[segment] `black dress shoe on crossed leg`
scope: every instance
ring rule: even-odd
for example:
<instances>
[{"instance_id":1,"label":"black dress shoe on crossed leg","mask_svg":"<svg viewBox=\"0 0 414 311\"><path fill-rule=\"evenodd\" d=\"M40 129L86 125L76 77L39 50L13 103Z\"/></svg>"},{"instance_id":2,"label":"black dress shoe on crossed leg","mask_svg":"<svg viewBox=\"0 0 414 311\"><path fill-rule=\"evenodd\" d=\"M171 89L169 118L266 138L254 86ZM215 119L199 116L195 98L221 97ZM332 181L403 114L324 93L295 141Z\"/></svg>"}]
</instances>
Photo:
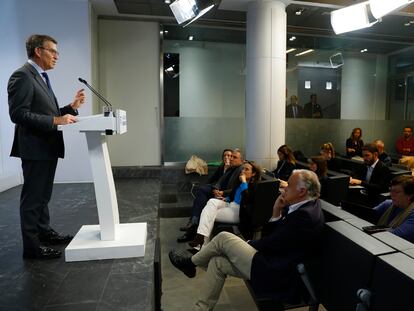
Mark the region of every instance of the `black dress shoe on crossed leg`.
<instances>
[{"instance_id":1,"label":"black dress shoe on crossed leg","mask_svg":"<svg viewBox=\"0 0 414 311\"><path fill-rule=\"evenodd\" d=\"M23 258L28 259L49 259L60 258L62 254L62 252L58 250L48 247L44 246L40 246L37 250L29 252L28 251L24 251L23 256Z\"/></svg>"},{"instance_id":2,"label":"black dress shoe on crossed leg","mask_svg":"<svg viewBox=\"0 0 414 311\"><path fill-rule=\"evenodd\" d=\"M65 244L70 242L73 238L73 236L69 235L64 235L60 234L52 229L47 234L41 235L39 237L40 242L47 245L52 245Z\"/></svg>"},{"instance_id":3,"label":"black dress shoe on crossed leg","mask_svg":"<svg viewBox=\"0 0 414 311\"><path fill-rule=\"evenodd\" d=\"M194 278L196 274L196 267L191 260L191 257L184 257L173 250L169 252L169 258L172 264L178 269L183 272L186 276L190 278Z\"/></svg>"}]
</instances>

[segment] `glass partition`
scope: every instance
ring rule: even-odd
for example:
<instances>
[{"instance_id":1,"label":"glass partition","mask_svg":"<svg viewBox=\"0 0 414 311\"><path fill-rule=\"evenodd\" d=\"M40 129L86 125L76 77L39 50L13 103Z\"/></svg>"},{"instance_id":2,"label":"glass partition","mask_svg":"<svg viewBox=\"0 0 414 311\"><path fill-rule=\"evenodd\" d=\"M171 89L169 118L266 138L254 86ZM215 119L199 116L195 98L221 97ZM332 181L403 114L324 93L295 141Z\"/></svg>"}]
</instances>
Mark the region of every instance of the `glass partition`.
<instances>
[{"instance_id":1,"label":"glass partition","mask_svg":"<svg viewBox=\"0 0 414 311\"><path fill-rule=\"evenodd\" d=\"M164 67L164 111L163 150L164 162L182 162L187 161L193 153L207 161L216 161L220 159L222 150L226 148L244 148L245 85L245 45L213 42L165 40L163 44L164 60L175 58L174 63L168 62ZM171 88L175 86L179 90L175 93L171 92ZM178 101L178 107L174 106ZM170 69L173 64L174 68Z\"/></svg>"},{"instance_id":2,"label":"glass partition","mask_svg":"<svg viewBox=\"0 0 414 311\"><path fill-rule=\"evenodd\" d=\"M302 109L316 96L316 103L320 106L322 118L315 120L306 117L298 118L296 108L286 120L286 142L295 150L300 150L306 155L313 155L317 153L321 144L329 141L333 143L340 154L345 154L345 142L354 127L362 128L364 142L370 142L376 139L384 140L388 153L395 154L394 145L396 140L401 134L403 125L414 125L414 86L414 59L410 52L374 53L367 49L339 47L321 48L314 48L310 35L306 36L309 46L287 46L286 105L290 104L292 95L298 98L297 103ZM186 162L193 153L208 161L219 159L222 149L238 147L244 149L246 49L244 43L231 43L177 40L163 40L164 76L164 97L163 152L164 162ZM342 41L364 44L363 40L356 42L348 39ZM383 49L387 43L377 42L377 46L383 45ZM300 40L302 36L296 35L295 40ZM329 46L326 38L324 45Z\"/></svg>"}]
</instances>

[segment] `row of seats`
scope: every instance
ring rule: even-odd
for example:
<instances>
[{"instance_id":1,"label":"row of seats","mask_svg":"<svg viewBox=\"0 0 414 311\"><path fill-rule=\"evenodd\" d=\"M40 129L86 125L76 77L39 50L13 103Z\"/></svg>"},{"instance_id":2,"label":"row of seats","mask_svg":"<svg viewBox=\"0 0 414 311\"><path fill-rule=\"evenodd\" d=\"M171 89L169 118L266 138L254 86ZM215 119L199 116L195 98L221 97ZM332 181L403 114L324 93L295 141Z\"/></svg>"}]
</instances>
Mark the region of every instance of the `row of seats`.
<instances>
[{"instance_id":1,"label":"row of seats","mask_svg":"<svg viewBox=\"0 0 414 311\"><path fill-rule=\"evenodd\" d=\"M323 241L317 260L311 263L306 263L308 272L304 274L305 278L309 276L312 286L305 291L309 293L316 292L310 300L309 310L318 310L317 303L315 305L315 296L319 303L323 304L327 310L341 311L360 310L382 311L397 310L412 310L412 303L409 294L414 292L414 244L398 237L388 232L382 232L369 235L361 229L372 224L327 202L322 200L322 207L327 221L326 223ZM260 311L275 310L283 310L297 307L299 305L287 305L269 298L256 295L247 280L246 283Z\"/></svg>"},{"instance_id":2,"label":"row of seats","mask_svg":"<svg viewBox=\"0 0 414 311\"><path fill-rule=\"evenodd\" d=\"M358 290L365 289L370 293L370 297L365 305L372 311L411 310L413 303L410 296L414 291L414 244L398 237L388 232L383 232L370 235L362 231L362 227L372 224L324 201L322 207L327 219L331 220L326 223L323 245L319 261L314 270L312 270L311 277L314 281L318 299L328 310L343 311L355 310L358 303L361 305L357 295Z\"/></svg>"}]
</instances>

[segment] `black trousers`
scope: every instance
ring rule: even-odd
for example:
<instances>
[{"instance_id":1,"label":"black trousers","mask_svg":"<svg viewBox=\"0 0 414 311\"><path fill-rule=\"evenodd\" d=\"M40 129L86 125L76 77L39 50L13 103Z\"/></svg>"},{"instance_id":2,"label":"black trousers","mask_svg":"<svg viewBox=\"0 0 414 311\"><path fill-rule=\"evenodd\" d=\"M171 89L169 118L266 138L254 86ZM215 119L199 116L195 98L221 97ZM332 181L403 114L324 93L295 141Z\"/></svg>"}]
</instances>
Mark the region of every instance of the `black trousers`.
<instances>
[{"instance_id":1,"label":"black trousers","mask_svg":"<svg viewBox=\"0 0 414 311\"><path fill-rule=\"evenodd\" d=\"M50 225L50 219L48 205L51 197L57 162L57 158L54 160L28 160L22 159L22 165L24 181L20 199L20 218L24 252L29 253L36 252L40 244L39 239L39 235L45 235L51 230Z\"/></svg>"},{"instance_id":2,"label":"black trousers","mask_svg":"<svg viewBox=\"0 0 414 311\"><path fill-rule=\"evenodd\" d=\"M195 198L193 202L192 213L192 217L196 217L199 219L201 215L202 211L206 205L209 199L213 198L213 187L209 184L200 187L196 193Z\"/></svg>"}]
</instances>

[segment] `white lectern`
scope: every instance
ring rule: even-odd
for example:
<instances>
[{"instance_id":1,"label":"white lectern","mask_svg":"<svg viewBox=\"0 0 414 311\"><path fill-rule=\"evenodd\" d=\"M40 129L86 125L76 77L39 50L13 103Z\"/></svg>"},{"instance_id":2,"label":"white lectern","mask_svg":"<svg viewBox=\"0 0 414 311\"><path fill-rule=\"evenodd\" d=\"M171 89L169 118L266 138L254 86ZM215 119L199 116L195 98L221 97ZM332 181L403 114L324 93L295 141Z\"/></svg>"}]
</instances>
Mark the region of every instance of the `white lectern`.
<instances>
[{"instance_id":1,"label":"white lectern","mask_svg":"<svg viewBox=\"0 0 414 311\"><path fill-rule=\"evenodd\" d=\"M126 112L122 110L117 110L102 114L85 117L78 117L78 122L57 127L62 131L73 131L84 132L86 136L93 177L99 220L99 225L84 225L75 236L69 245L65 248L65 258L66 262L116 258L139 257L144 256L147 231L147 223L130 223L120 224L116 194L106 139L106 135L119 134L125 133L127 129Z\"/></svg>"}]
</instances>

